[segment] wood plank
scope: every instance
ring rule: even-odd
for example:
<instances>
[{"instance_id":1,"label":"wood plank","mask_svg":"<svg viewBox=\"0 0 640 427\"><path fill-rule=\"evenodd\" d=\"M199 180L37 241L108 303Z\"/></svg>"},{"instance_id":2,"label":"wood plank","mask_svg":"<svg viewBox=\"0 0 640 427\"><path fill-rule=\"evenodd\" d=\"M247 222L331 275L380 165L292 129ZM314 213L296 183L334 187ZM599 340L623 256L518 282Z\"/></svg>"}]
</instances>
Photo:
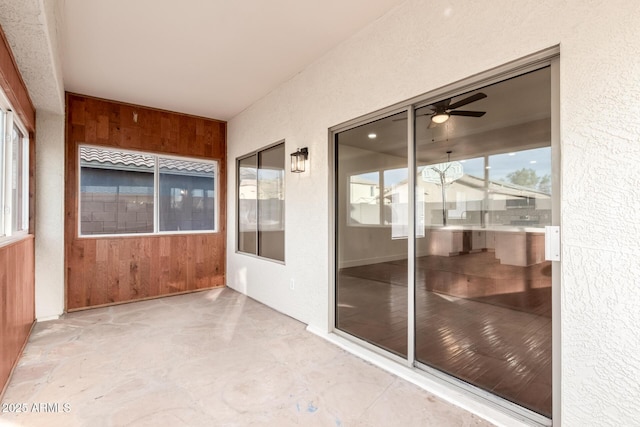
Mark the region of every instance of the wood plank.
<instances>
[{"instance_id":1,"label":"wood plank","mask_svg":"<svg viewBox=\"0 0 640 427\"><path fill-rule=\"evenodd\" d=\"M35 132L35 109L30 97L26 86L19 71L18 67L9 44L2 29L0 27L0 86L22 122L29 132Z\"/></svg>"},{"instance_id":2,"label":"wood plank","mask_svg":"<svg viewBox=\"0 0 640 427\"><path fill-rule=\"evenodd\" d=\"M26 238L0 248L0 344L0 390L4 390L6 383L28 337L32 326L35 320L34 289L34 239L31 235Z\"/></svg>"},{"instance_id":3,"label":"wood plank","mask_svg":"<svg viewBox=\"0 0 640 427\"><path fill-rule=\"evenodd\" d=\"M67 125L65 209L65 263L67 294L67 309L71 310L161 296L225 285L226 207L226 123L220 121L67 93ZM110 237L78 238L78 203L77 148L79 144L89 142L96 145L215 160L219 163L219 232L215 234Z\"/></svg>"}]
</instances>

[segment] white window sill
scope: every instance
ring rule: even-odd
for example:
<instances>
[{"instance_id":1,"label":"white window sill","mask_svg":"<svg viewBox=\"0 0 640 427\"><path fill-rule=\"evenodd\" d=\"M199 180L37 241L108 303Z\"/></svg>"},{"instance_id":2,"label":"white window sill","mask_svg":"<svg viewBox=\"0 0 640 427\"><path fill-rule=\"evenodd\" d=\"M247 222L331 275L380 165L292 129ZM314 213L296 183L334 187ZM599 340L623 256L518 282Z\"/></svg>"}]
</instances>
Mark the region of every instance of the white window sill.
<instances>
[{"instance_id":1,"label":"white window sill","mask_svg":"<svg viewBox=\"0 0 640 427\"><path fill-rule=\"evenodd\" d=\"M11 236L4 236L0 237L0 248L16 243L20 241L28 239L33 237L33 235L29 234L25 231Z\"/></svg>"}]
</instances>

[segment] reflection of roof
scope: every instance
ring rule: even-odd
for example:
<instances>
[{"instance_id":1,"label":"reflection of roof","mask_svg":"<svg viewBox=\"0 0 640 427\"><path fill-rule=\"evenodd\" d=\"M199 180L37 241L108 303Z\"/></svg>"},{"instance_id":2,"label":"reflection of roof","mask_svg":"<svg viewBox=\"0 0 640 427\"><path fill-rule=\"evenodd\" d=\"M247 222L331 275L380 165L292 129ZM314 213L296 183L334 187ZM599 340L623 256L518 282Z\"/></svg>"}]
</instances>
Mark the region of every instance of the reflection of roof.
<instances>
[{"instance_id":1,"label":"reflection of roof","mask_svg":"<svg viewBox=\"0 0 640 427\"><path fill-rule=\"evenodd\" d=\"M350 183L353 184L357 184L374 186L378 186L380 184L379 183L372 180L367 179L357 175L355 175L350 177Z\"/></svg>"},{"instance_id":2,"label":"reflection of roof","mask_svg":"<svg viewBox=\"0 0 640 427\"><path fill-rule=\"evenodd\" d=\"M149 172L153 170L155 166L155 156L151 155L123 152L87 147L80 147L80 152L81 166L125 170L132 170ZM185 172L193 174L205 174L209 175L215 173L215 164L206 162L186 161L159 157L159 164L160 172Z\"/></svg>"},{"instance_id":3,"label":"reflection of roof","mask_svg":"<svg viewBox=\"0 0 640 427\"><path fill-rule=\"evenodd\" d=\"M540 198L550 198L550 194L540 190L511 183L500 181L489 181L489 190L496 194L501 194L507 196L533 197ZM477 189L484 190L484 179L476 176L464 174L464 175L452 183L446 185L451 185L455 184ZM406 187L408 183L408 179L404 179L396 184L385 188L385 197L398 191L399 187ZM421 174L419 173L416 178L417 182L421 182ZM423 182L424 184L439 185L431 183Z\"/></svg>"},{"instance_id":4,"label":"reflection of roof","mask_svg":"<svg viewBox=\"0 0 640 427\"><path fill-rule=\"evenodd\" d=\"M506 195L520 196L535 197L539 198L543 197L548 198L550 194L537 189L507 182L489 180L489 190L495 193ZM484 188L484 179L476 176L466 174L456 181L459 183L471 187L480 189Z\"/></svg>"}]
</instances>

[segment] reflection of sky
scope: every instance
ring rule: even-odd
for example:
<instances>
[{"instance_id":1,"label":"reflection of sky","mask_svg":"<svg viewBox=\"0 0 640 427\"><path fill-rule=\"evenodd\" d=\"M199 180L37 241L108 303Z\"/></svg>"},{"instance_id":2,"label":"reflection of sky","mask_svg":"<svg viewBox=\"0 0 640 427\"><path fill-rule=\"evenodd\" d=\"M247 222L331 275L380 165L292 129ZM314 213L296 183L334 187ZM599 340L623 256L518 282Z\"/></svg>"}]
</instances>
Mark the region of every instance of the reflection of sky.
<instances>
[{"instance_id":1,"label":"reflection of sky","mask_svg":"<svg viewBox=\"0 0 640 427\"><path fill-rule=\"evenodd\" d=\"M284 174L284 170L280 169L259 169L258 171L258 175L259 179L269 180L273 180L282 179L282 178Z\"/></svg>"},{"instance_id":2,"label":"reflection of sky","mask_svg":"<svg viewBox=\"0 0 640 427\"><path fill-rule=\"evenodd\" d=\"M408 179L407 168L401 168L399 169L392 169L384 171L384 184L385 188L391 186L397 185L399 183ZM374 183L379 183L379 172L375 171L377 172L372 172L354 175L354 177Z\"/></svg>"},{"instance_id":3,"label":"reflection of sky","mask_svg":"<svg viewBox=\"0 0 640 427\"><path fill-rule=\"evenodd\" d=\"M387 187L395 185L402 181L408 180L407 168L402 168L400 169L386 170L384 173L384 183L385 187Z\"/></svg>"},{"instance_id":4,"label":"reflection of sky","mask_svg":"<svg viewBox=\"0 0 640 427\"><path fill-rule=\"evenodd\" d=\"M513 172L524 168L534 170L539 178L547 174L551 175L551 147L537 148L539 149L526 150L489 156L488 161L490 168L489 179L493 181L505 181L507 175ZM462 161L464 170L466 174L482 178L484 175L484 158L475 158Z\"/></svg>"},{"instance_id":5,"label":"reflection of sky","mask_svg":"<svg viewBox=\"0 0 640 427\"><path fill-rule=\"evenodd\" d=\"M379 181L379 172L375 172L365 173L357 175L356 176L362 179L369 181L373 183L378 183Z\"/></svg>"},{"instance_id":6,"label":"reflection of sky","mask_svg":"<svg viewBox=\"0 0 640 427\"><path fill-rule=\"evenodd\" d=\"M539 178L541 178L546 175L551 175L551 147L537 148L539 149L524 150L511 153L506 153L488 156L488 162L490 167L489 174L490 181L506 181L506 176L513 172L524 168L534 170ZM478 157L469 159L461 160L463 168L465 174L477 177L483 179L485 170L484 157ZM408 179L407 169L402 168L398 169L384 170L384 187L394 186ZM378 171L354 175L358 177L369 181L375 183L379 182L379 173ZM423 167L418 167L419 174Z\"/></svg>"}]
</instances>

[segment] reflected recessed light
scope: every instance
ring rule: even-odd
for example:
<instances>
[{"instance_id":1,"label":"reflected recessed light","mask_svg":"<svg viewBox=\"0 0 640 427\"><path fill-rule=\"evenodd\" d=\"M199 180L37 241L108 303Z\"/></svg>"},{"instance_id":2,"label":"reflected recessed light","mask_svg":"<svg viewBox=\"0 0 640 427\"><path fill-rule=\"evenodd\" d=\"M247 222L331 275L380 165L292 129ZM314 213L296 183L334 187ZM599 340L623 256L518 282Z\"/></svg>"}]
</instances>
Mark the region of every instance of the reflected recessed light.
<instances>
[{"instance_id":1,"label":"reflected recessed light","mask_svg":"<svg viewBox=\"0 0 640 427\"><path fill-rule=\"evenodd\" d=\"M538 162L536 160L532 160L531 159L530 164L534 164Z\"/></svg>"},{"instance_id":2,"label":"reflected recessed light","mask_svg":"<svg viewBox=\"0 0 640 427\"><path fill-rule=\"evenodd\" d=\"M486 166L485 169L491 169L491 166Z\"/></svg>"},{"instance_id":3,"label":"reflected recessed light","mask_svg":"<svg viewBox=\"0 0 640 427\"><path fill-rule=\"evenodd\" d=\"M377 134L373 133L369 133L368 136L369 139L375 139L377 136Z\"/></svg>"},{"instance_id":4,"label":"reflected recessed light","mask_svg":"<svg viewBox=\"0 0 640 427\"><path fill-rule=\"evenodd\" d=\"M512 152L507 154L510 156L514 156L517 154L514 152Z\"/></svg>"},{"instance_id":5,"label":"reflected recessed light","mask_svg":"<svg viewBox=\"0 0 640 427\"><path fill-rule=\"evenodd\" d=\"M464 163L467 161L465 160L460 160L460 163Z\"/></svg>"}]
</instances>

